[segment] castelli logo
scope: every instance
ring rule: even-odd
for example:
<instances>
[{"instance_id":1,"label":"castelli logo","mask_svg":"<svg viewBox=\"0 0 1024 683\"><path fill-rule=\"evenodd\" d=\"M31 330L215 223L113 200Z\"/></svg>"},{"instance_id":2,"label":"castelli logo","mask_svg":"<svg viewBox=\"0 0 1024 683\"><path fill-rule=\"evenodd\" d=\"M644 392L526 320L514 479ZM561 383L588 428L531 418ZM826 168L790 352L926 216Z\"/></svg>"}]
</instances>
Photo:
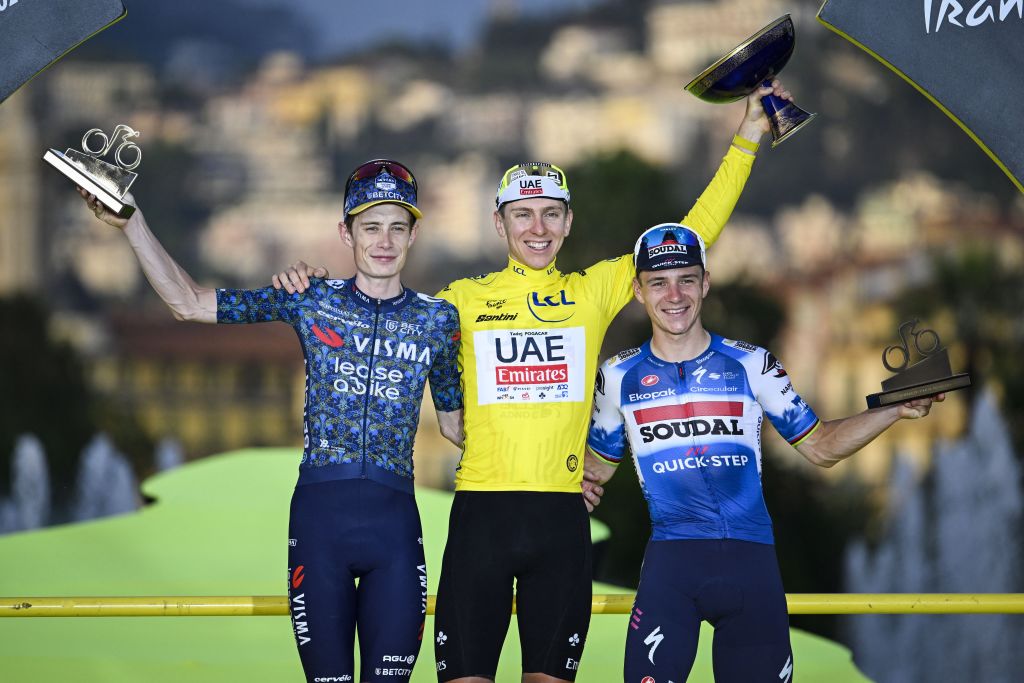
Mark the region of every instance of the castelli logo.
<instances>
[{"instance_id":1,"label":"castelli logo","mask_svg":"<svg viewBox=\"0 0 1024 683\"><path fill-rule=\"evenodd\" d=\"M304 565L299 565L296 569L292 576L292 587L297 590L300 587L304 580Z\"/></svg>"},{"instance_id":2,"label":"castelli logo","mask_svg":"<svg viewBox=\"0 0 1024 683\"><path fill-rule=\"evenodd\" d=\"M653 677L647 676L641 680L641 683L656 683L655 679Z\"/></svg>"},{"instance_id":3,"label":"castelli logo","mask_svg":"<svg viewBox=\"0 0 1024 683\"><path fill-rule=\"evenodd\" d=\"M646 376L642 378L640 382L643 386L648 387L656 385L660 381L657 375L652 374ZM647 683L645 681L641 683ZM653 678L651 682L653 683Z\"/></svg>"},{"instance_id":4,"label":"castelli logo","mask_svg":"<svg viewBox=\"0 0 1024 683\"><path fill-rule=\"evenodd\" d=\"M321 341L329 346L336 348L343 346L344 342L341 336L331 328L322 329L316 325L313 325L311 329L315 336Z\"/></svg>"}]
</instances>

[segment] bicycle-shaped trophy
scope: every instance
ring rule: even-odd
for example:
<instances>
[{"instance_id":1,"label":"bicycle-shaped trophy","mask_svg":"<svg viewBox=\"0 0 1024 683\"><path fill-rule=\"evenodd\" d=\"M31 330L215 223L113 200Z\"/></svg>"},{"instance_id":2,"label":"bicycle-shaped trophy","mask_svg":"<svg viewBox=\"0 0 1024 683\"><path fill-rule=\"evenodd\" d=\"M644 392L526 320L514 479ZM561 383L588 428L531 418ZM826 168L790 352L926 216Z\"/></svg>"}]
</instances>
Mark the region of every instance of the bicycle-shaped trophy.
<instances>
[{"instance_id":1,"label":"bicycle-shaped trophy","mask_svg":"<svg viewBox=\"0 0 1024 683\"><path fill-rule=\"evenodd\" d=\"M119 124L109 137L99 127L87 131L80 142L83 151L68 149L64 152L51 148L44 154L43 159L79 186L96 196L102 204L122 218L128 218L136 208L123 199L138 175L132 171L141 163L142 151L132 140L140 136L139 132L124 124ZM115 165L102 160L112 149Z\"/></svg>"},{"instance_id":2,"label":"bicycle-shaped trophy","mask_svg":"<svg viewBox=\"0 0 1024 683\"><path fill-rule=\"evenodd\" d=\"M866 397L868 408L877 408L905 402L967 387L972 383L968 373L952 374L947 348L941 346L940 338L935 331L928 329L917 330L919 319L915 318L901 324L898 329L900 344L887 346L882 353L882 364L896 375L882 382L883 391ZM922 359L910 366L911 346Z\"/></svg>"}]
</instances>

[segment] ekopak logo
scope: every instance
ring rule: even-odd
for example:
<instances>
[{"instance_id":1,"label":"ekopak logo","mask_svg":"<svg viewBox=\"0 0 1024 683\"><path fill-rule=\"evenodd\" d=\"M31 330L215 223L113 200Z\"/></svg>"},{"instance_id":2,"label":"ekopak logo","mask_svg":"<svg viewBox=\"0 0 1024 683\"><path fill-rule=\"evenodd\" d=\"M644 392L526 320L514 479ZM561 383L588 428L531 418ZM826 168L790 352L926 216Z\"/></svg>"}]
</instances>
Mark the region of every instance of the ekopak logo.
<instances>
[{"instance_id":1,"label":"ekopak logo","mask_svg":"<svg viewBox=\"0 0 1024 683\"><path fill-rule=\"evenodd\" d=\"M320 341L335 349L344 345L343 338L334 330L328 327L323 329L316 325L313 325L311 329L314 334Z\"/></svg>"},{"instance_id":2,"label":"ekopak logo","mask_svg":"<svg viewBox=\"0 0 1024 683\"><path fill-rule=\"evenodd\" d=\"M292 576L291 583L292 581L292 588L296 590L300 587L304 580L304 565L299 565L296 569Z\"/></svg>"},{"instance_id":3,"label":"ekopak logo","mask_svg":"<svg viewBox=\"0 0 1024 683\"><path fill-rule=\"evenodd\" d=\"M640 382L643 386L648 387L653 386L659 383L659 376L651 374L641 378Z\"/></svg>"}]
</instances>

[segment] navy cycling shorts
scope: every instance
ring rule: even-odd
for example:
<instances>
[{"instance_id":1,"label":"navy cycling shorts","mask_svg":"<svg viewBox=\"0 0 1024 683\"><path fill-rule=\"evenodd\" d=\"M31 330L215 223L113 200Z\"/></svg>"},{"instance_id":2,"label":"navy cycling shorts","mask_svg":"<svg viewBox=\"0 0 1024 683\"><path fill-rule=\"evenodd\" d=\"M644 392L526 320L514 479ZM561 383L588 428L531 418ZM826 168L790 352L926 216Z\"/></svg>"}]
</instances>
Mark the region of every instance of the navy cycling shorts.
<instances>
[{"instance_id":1,"label":"navy cycling shorts","mask_svg":"<svg viewBox=\"0 0 1024 683\"><path fill-rule=\"evenodd\" d=\"M301 662L308 682L408 682L421 643L426 609L427 583L420 521L414 496L365 479L328 481L297 486L292 497L289 530L289 569L288 590L292 622ZM358 679L354 675L354 634L358 627L361 669Z\"/></svg>"},{"instance_id":2,"label":"navy cycling shorts","mask_svg":"<svg viewBox=\"0 0 1024 683\"><path fill-rule=\"evenodd\" d=\"M648 542L639 587L627 631L625 683L684 683L695 659L701 620L714 626L713 666L716 683L792 683L793 662L790 642L787 607L774 546L740 540L669 540Z\"/></svg>"}]
</instances>

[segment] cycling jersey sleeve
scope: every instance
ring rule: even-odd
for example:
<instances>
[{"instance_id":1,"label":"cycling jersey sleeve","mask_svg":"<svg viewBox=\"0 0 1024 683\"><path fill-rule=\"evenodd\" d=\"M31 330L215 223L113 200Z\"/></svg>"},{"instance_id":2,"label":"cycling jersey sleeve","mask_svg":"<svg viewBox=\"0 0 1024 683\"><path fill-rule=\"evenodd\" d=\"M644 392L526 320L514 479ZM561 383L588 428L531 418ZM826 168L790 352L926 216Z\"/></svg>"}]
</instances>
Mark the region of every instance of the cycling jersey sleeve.
<instances>
[{"instance_id":1,"label":"cycling jersey sleeve","mask_svg":"<svg viewBox=\"0 0 1024 683\"><path fill-rule=\"evenodd\" d=\"M281 321L291 324L295 321L298 304L306 294L289 294L283 289L279 290L271 286L259 289L217 289L217 323L251 323Z\"/></svg>"},{"instance_id":2,"label":"cycling jersey sleeve","mask_svg":"<svg viewBox=\"0 0 1024 683\"><path fill-rule=\"evenodd\" d=\"M681 222L699 233L708 248L716 241L724 228L740 196L750 173L755 157L741 151L730 145L729 149L717 171L707 187Z\"/></svg>"},{"instance_id":3,"label":"cycling jersey sleeve","mask_svg":"<svg viewBox=\"0 0 1024 683\"><path fill-rule=\"evenodd\" d=\"M756 399L775 428L791 445L796 446L805 439L817 428L820 422L813 410L796 392L784 368L772 353L762 349L762 364L759 375L756 371L750 373Z\"/></svg>"},{"instance_id":4,"label":"cycling jersey sleeve","mask_svg":"<svg viewBox=\"0 0 1024 683\"><path fill-rule=\"evenodd\" d=\"M601 460L616 466L621 462L626 450L626 431L623 415L620 409L619 394L619 375L605 363L599 369L596 377L592 418L587 443L589 450Z\"/></svg>"},{"instance_id":5,"label":"cycling jersey sleeve","mask_svg":"<svg viewBox=\"0 0 1024 683\"><path fill-rule=\"evenodd\" d=\"M436 410L443 412L450 412L463 408L463 399L461 387L461 376L458 366L458 356L461 334L458 313L453 305L446 303L444 307L451 312L444 330L445 342L436 356L429 374L431 393Z\"/></svg>"},{"instance_id":6,"label":"cycling jersey sleeve","mask_svg":"<svg viewBox=\"0 0 1024 683\"><path fill-rule=\"evenodd\" d=\"M582 278L580 282L588 292L588 298L603 311L608 321L614 318L618 313L632 298L632 282L635 272L631 255L623 255L599 262L581 272Z\"/></svg>"}]
</instances>

